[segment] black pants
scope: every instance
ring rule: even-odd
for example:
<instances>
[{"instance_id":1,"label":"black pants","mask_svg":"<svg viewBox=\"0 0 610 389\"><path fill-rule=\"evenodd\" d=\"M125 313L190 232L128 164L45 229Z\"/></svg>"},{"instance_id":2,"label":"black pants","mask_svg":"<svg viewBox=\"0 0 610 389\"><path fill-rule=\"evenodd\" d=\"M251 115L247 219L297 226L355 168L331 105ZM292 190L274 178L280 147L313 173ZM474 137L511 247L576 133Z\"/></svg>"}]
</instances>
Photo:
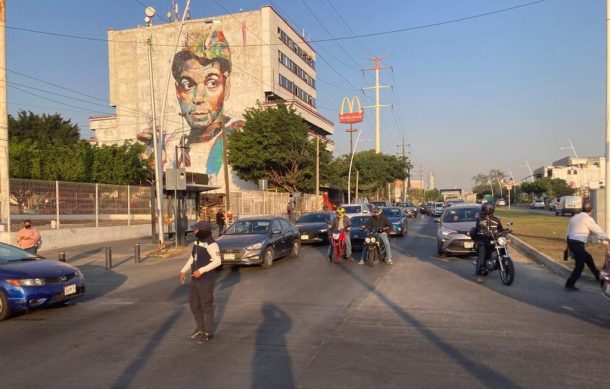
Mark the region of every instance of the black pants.
<instances>
[{"instance_id":1,"label":"black pants","mask_svg":"<svg viewBox=\"0 0 610 389\"><path fill-rule=\"evenodd\" d=\"M487 259L493 248L488 240L482 240L477 242L477 248L478 256L476 264L476 269L475 274L480 275L484 273L485 265Z\"/></svg>"},{"instance_id":2,"label":"black pants","mask_svg":"<svg viewBox=\"0 0 610 389\"><path fill-rule=\"evenodd\" d=\"M223 231L224 229L225 224L223 223L219 223L217 222L218 227L219 229L219 233Z\"/></svg>"},{"instance_id":3,"label":"black pants","mask_svg":"<svg viewBox=\"0 0 610 389\"><path fill-rule=\"evenodd\" d=\"M201 278L197 279L193 278L190 285L189 300L190 309L195 319L197 325L197 329L206 332L212 336L214 332L214 307L213 303L214 297L214 278Z\"/></svg>"},{"instance_id":4,"label":"black pants","mask_svg":"<svg viewBox=\"0 0 610 389\"><path fill-rule=\"evenodd\" d=\"M600 273L595 264L592 257L585 249L585 243L580 241L568 239L568 247L573 254L575 259L575 266L573 272L567 280L565 286L570 287L574 286L576 282L580 277L584 268L585 264L586 264L594 275L596 279L599 279L599 275Z\"/></svg>"}]
</instances>

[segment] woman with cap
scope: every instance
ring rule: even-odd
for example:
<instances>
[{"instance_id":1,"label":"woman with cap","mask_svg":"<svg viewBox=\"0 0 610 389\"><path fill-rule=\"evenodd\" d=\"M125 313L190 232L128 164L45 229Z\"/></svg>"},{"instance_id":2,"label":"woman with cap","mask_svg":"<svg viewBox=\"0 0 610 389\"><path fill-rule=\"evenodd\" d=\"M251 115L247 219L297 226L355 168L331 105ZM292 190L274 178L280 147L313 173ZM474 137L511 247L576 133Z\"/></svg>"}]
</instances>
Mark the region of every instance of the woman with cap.
<instances>
[{"instance_id":1,"label":"woman with cap","mask_svg":"<svg viewBox=\"0 0 610 389\"><path fill-rule=\"evenodd\" d=\"M214 332L214 315L213 296L215 280L214 269L221 265L220 248L212 236L212 224L207 221L200 221L190 227L195 231L196 241L193 246L191 255L182 269L180 273L180 283L185 284L187 271L191 273L191 281L189 295L189 304L197 325L197 327L190 337L192 339L196 339L199 343L212 339Z\"/></svg>"}]
</instances>

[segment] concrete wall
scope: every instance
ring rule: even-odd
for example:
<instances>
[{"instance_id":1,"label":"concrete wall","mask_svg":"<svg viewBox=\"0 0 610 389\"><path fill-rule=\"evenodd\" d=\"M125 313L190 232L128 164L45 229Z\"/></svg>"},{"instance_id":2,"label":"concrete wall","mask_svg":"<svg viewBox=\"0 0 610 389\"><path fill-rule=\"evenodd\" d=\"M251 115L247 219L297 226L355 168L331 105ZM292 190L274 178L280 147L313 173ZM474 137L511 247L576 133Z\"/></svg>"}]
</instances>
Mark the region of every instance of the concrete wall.
<instances>
[{"instance_id":1,"label":"concrete wall","mask_svg":"<svg viewBox=\"0 0 610 389\"><path fill-rule=\"evenodd\" d=\"M91 227L69 228L54 230L41 230L42 242L42 250L49 250L91 244L102 243L111 241L151 237L151 227L148 223L142 225L102 227ZM15 245L15 233L2 233L2 242L8 242Z\"/></svg>"}]
</instances>

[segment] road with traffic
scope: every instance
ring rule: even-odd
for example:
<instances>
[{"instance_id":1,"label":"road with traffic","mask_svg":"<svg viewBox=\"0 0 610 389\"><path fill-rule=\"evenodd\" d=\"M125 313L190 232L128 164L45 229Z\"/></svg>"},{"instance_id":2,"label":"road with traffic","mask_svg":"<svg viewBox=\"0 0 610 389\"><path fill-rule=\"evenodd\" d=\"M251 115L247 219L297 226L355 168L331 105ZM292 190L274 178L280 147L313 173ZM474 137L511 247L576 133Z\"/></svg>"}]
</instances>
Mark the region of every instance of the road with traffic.
<instances>
[{"instance_id":1,"label":"road with traffic","mask_svg":"<svg viewBox=\"0 0 610 389\"><path fill-rule=\"evenodd\" d=\"M610 302L602 298L595 284L583 282L581 292L565 292L564 280L515 253L517 278L512 286L504 286L494 271L481 286L473 281L473 258L437 257L436 224L428 217L409 220L409 236L391 239L396 265L363 266L352 263L331 264L325 260L326 246L305 246L298 258L278 260L269 270L256 267L225 268L218 272L216 295L216 338L202 345L187 339L194 326L187 302L188 286L178 285L178 272L185 258L149 259L139 264L124 260L113 270L105 270L103 252L89 252L71 259L71 263L83 269L89 288L86 298L72 306L35 312L0 323L0 373L3 387L34 388L157 388L182 387L227 388L280 388L529 387L608 387L606 373L610 360Z\"/></svg>"}]
</instances>

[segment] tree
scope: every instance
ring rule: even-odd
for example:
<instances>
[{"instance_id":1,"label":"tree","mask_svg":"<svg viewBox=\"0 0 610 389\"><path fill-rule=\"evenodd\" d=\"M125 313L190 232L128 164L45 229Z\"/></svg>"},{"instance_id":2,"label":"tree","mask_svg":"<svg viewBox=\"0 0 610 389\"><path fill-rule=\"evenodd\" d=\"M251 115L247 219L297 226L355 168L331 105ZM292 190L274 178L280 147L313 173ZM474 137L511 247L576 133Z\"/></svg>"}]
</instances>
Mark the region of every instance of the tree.
<instances>
[{"instance_id":1,"label":"tree","mask_svg":"<svg viewBox=\"0 0 610 389\"><path fill-rule=\"evenodd\" d=\"M260 106L246 109L245 116L245 127L240 131L236 131L229 135L227 146L229 164L241 179L255 183L260 179L268 179L270 183L289 192L298 191L314 191L316 150L315 141L308 139L308 127L306 123L296 112L294 108L279 103L279 106L263 108ZM332 158L331 154L321 145L320 150L320 171L321 183L329 178L328 167Z\"/></svg>"},{"instance_id":2,"label":"tree","mask_svg":"<svg viewBox=\"0 0 610 389\"><path fill-rule=\"evenodd\" d=\"M139 185L152 178L152 171L150 167L150 161L143 160L141 156L145 149L144 145L138 144L131 144L127 142L121 146L117 145L94 147L91 169L91 178L93 182L122 185L137 184Z\"/></svg>"},{"instance_id":3,"label":"tree","mask_svg":"<svg viewBox=\"0 0 610 389\"><path fill-rule=\"evenodd\" d=\"M58 114L45 114L39 115L29 111L20 110L15 118L11 115L8 116L9 134L9 141L20 141L29 140L37 142L39 144L59 144L71 146L80 141L80 134L78 126L69 120L65 120Z\"/></svg>"},{"instance_id":4,"label":"tree","mask_svg":"<svg viewBox=\"0 0 610 389\"><path fill-rule=\"evenodd\" d=\"M506 173L500 169L490 169L488 173L479 173L471 178L475 184L472 188L472 192L480 194L486 194L491 193L493 187L493 193L499 197L500 193L502 193L501 187L502 183L506 180Z\"/></svg>"}]
</instances>

